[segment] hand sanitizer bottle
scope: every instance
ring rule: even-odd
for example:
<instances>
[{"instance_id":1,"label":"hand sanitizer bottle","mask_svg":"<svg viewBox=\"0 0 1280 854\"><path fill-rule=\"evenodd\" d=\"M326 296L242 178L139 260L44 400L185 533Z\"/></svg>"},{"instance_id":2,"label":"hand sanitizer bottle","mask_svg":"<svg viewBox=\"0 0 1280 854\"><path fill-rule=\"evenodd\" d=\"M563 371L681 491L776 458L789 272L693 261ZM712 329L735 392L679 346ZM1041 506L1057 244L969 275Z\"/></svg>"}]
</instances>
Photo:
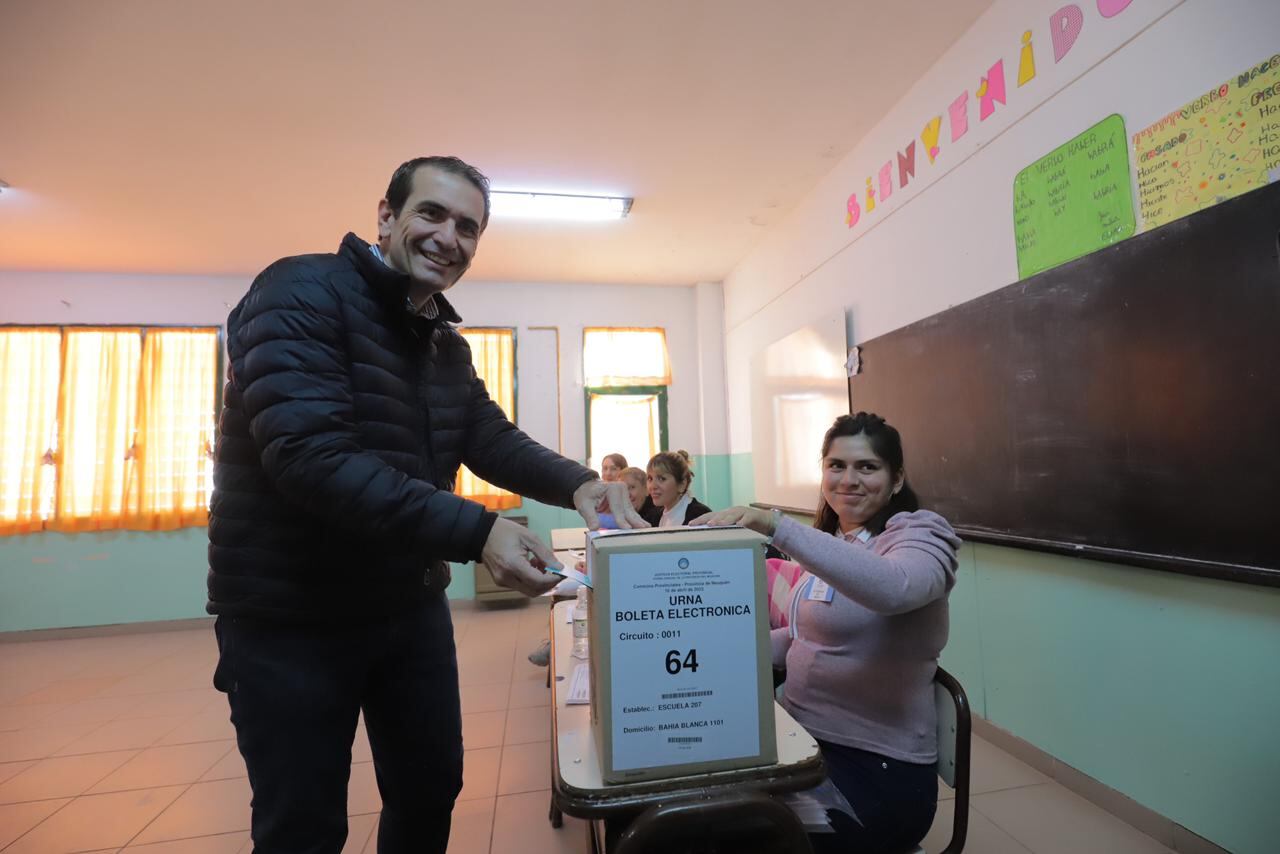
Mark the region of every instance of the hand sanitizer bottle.
<instances>
[{"instance_id":1,"label":"hand sanitizer bottle","mask_svg":"<svg viewBox=\"0 0 1280 854\"><path fill-rule=\"evenodd\" d=\"M583 584L577 591L577 597L573 612L573 634L574 640L571 655L576 658L584 659L588 657L588 623L589 589Z\"/></svg>"}]
</instances>

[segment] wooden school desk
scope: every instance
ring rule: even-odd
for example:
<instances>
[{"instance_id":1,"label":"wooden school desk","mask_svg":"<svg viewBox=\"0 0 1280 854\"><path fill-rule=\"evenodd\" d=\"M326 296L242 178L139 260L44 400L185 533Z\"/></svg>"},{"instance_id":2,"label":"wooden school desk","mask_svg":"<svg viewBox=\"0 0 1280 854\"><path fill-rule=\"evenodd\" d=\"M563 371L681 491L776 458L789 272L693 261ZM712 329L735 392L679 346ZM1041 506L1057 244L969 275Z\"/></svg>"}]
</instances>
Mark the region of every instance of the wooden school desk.
<instances>
[{"instance_id":1,"label":"wooden school desk","mask_svg":"<svg viewBox=\"0 0 1280 854\"><path fill-rule=\"evenodd\" d=\"M593 852L606 853L606 836L613 837L618 825L634 819L615 850L620 854L637 849L626 836L641 833L651 840L678 832L680 825L698 826L700 817L729 816L735 809L751 816L768 818L802 841L805 847L789 849L808 851L807 840L790 810L766 795L810 788L822 782L826 773L816 741L775 701L775 715L778 763L772 765L654 781L619 784L604 784L591 731L589 705L565 705L573 667L584 660L571 658L572 626L566 621L574 602L559 602L551 610L551 673L553 690L551 747L552 773L551 822L559 827L561 813L589 820Z\"/></svg>"}]
</instances>

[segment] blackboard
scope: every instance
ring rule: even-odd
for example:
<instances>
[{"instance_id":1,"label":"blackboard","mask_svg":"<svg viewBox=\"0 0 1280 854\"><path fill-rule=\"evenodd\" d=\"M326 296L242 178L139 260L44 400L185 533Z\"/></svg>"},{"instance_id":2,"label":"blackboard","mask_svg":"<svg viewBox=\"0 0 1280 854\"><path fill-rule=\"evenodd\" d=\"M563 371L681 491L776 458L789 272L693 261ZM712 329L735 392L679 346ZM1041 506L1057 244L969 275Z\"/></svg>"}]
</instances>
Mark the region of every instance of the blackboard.
<instances>
[{"instance_id":1,"label":"blackboard","mask_svg":"<svg viewBox=\"0 0 1280 854\"><path fill-rule=\"evenodd\" d=\"M924 505L942 514L967 538L1280 587L1280 251L1280 184L1273 184L1008 286L862 344L862 372L849 380L851 407L877 412L902 431L908 475Z\"/></svg>"}]
</instances>

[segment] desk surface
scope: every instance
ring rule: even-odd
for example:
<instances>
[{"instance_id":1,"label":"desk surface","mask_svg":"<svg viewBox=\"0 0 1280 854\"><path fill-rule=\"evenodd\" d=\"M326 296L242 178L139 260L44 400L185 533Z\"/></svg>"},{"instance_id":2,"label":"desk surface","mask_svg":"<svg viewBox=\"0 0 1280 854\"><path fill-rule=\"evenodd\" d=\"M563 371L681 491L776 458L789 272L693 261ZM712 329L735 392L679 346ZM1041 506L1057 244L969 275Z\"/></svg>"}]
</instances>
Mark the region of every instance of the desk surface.
<instances>
[{"instance_id":1,"label":"desk surface","mask_svg":"<svg viewBox=\"0 0 1280 854\"><path fill-rule=\"evenodd\" d=\"M635 783L605 784L601 777L598 758L590 724L589 705L564 705L574 664L586 662L571 657L572 626L565 620L573 602L560 602L553 607L550 618L552 644L551 669L554 698L552 709L553 789L557 805L565 813L581 817L600 817L645 806L676 793L704 795L747 786L777 792L801 790L820 784L825 774L817 742L775 701L776 738L778 762L773 765Z\"/></svg>"}]
</instances>

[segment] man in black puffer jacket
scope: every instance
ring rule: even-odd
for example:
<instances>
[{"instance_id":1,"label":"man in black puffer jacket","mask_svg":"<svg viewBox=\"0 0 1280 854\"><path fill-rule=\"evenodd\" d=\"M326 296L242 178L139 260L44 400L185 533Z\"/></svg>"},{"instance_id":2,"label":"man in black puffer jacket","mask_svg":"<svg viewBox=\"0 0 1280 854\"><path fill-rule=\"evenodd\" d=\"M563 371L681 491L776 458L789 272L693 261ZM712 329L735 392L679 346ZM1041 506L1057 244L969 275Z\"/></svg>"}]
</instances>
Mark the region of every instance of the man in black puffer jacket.
<instances>
[{"instance_id":1,"label":"man in black puffer jacket","mask_svg":"<svg viewBox=\"0 0 1280 854\"><path fill-rule=\"evenodd\" d=\"M227 321L229 368L217 447L209 529L209 612L215 614L219 653L214 685L226 693L253 791L252 835L257 853L341 851L346 835L346 792L357 716L363 709L383 805L378 834L379 853L446 851L451 809L462 784L462 743L456 656L447 599L448 561L483 560L500 583L536 596L559 580L540 567L557 564L551 551L532 532L451 492L461 463L489 482L545 503L578 509L592 528L597 504L606 499L617 517L641 528L622 484L605 485L593 472L539 445L516 428L489 397L473 366L467 343L451 324L461 320L442 295L468 268L489 214L488 179L454 157L411 160L398 169L379 208L379 242L373 246L348 233L336 254L288 257L263 270Z\"/></svg>"}]
</instances>

